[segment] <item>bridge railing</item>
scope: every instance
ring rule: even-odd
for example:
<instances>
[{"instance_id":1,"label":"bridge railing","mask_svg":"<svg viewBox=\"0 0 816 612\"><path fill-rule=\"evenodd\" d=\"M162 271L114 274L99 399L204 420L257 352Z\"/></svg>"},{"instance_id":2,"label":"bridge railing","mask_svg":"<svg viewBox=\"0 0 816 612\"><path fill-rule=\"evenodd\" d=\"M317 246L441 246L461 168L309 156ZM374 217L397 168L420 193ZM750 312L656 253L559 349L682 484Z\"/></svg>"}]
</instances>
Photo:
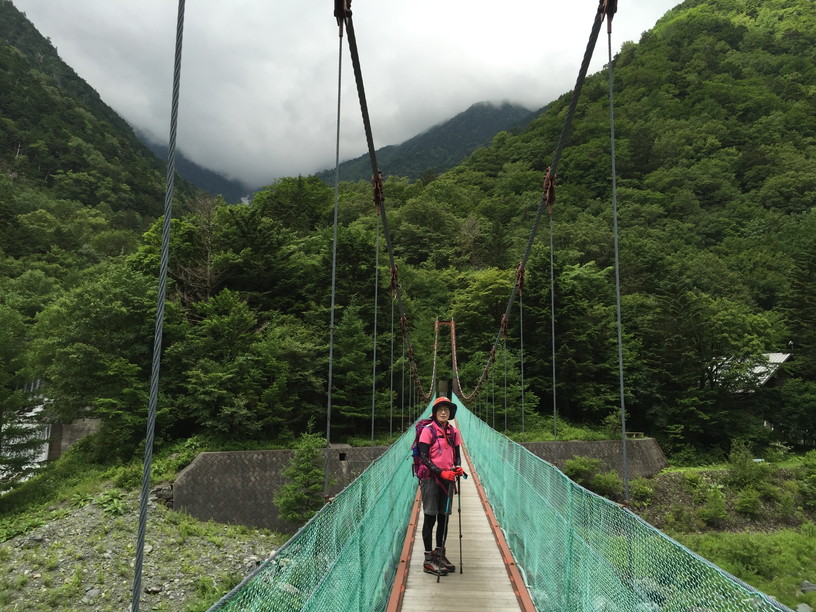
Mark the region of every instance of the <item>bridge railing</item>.
<instances>
[{"instance_id":1,"label":"bridge railing","mask_svg":"<svg viewBox=\"0 0 816 612\"><path fill-rule=\"evenodd\" d=\"M414 433L412 427L305 525L270 558L213 606L211 610L251 612L268 612L301 610L318 612L359 610L367 612L384 609L389 597L416 492L416 479L411 472L410 456Z\"/></svg>"},{"instance_id":2,"label":"bridge railing","mask_svg":"<svg viewBox=\"0 0 816 612\"><path fill-rule=\"evenodd\" d=\"M732 611L789 610L676 542L626 509L579 486L554 467L492 428L464 407L458 398L454 398L458 406L456 417L466 447L517 564L521 569L536 608L542 611L618 610L623 611Z\"/></svg>"}]
</instances>

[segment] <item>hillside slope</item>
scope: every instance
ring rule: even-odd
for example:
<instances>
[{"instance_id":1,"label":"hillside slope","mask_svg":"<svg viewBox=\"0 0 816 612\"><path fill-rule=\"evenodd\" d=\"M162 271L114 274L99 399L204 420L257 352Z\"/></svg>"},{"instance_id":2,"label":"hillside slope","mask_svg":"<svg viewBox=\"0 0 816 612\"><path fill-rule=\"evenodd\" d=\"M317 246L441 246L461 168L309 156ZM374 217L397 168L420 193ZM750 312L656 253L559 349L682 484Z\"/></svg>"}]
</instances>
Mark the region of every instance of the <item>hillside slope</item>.
<instances>
[{"instance_id":1,"label":"hillside slope","mask_svg":"<svg viewBox=\"0 0 816 612\"><path fill-rule=\"evenodd\" d=\"M95 206L103 201L115 211L128 209L149 217L160 215L163 199L163 164L136 137L129 125L101 100L98 94L58 57L56 50L9 1L0 4L0 88L4 93L0 101L0 168L15 181L23 181L29 186L48 189L55 197L77 201L87 206ZM190 191L182 182L180 189Z\"/></svg>"},{"instance_id":2,"label":"hillside slope","mask_svg":"<svg viewBox=\"0 0 816 612\"><path fill-rule=\"evenodd\" d=\"M535 115L526 108L505 102L497 105L481 101L450 119L398 145L388 145L377 150L377 160L384 175L406 177L413 179L429 178L450 169L479 147L489 144L494 135L501 131L522 130ZM340 163L340 181L370 180L371 166L368 154ZM335 179L334 168L316 173L323 181L333 184Z\"/></svg>"}]
</instances>

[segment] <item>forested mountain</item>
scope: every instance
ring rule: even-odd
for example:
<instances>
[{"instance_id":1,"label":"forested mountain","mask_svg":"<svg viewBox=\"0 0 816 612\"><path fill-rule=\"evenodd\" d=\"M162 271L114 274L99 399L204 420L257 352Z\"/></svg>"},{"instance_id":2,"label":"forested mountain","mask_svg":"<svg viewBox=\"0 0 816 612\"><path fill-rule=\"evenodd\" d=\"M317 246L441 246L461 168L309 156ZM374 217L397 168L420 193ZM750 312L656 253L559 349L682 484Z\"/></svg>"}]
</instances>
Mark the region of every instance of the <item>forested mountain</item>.
<instances>
[{"instance_id":1,"label":"forested mountain","mask_svg":"<svg viewBox=\"0 0 816 612\"><path fill-rule=\"evenodd\" d=\"M34 401L22 390L41 375L28 361L32 327L39 312L64 292L97 275L109 259L135 250L142 234L163 210L165 175L164 164L140 143L129 126L99 98L98 94L59 58L54 48L9 1L0 2L0 200L0 396L0 473L9 458L10 439L21 449L28 445L12 434L26 430L13 423L17 413ZM187 182L177 181L180 204L195 192ZM11 463L26 464L19 456Z\"/></svg>"},{"instance_id":2,"label":"forested mountain","mask_svg":"<svg viewBox=\"0 0 816 612\"><path fill-rule=\"evenodd\" d=\"M816 441L816 147L816 13L811 0L689 0L663 17L638 43L627 43L615 60L615 105L625 395L629 429L656 435L671 456L721 457L735 438L760 448L775 440L806 449ZM104 419L105 435L97 440L101 457L129 456L144 437L161 228L157 220L144 235L117 248L107 236L124 213L147 215L161 182L127 180L116 173L134 172L120 139L98 164L71 166L94 153L95 114L78 112L50 113L63 94L26 56L4 45L2 79L13 69L35 76L36 89L3 82L3 164L0 182L2 253L0 264L0 328L14 331L1 336L3 409L16 408L12 396L20 381L43 379L51 399L50 418L69 419L89 412ZM304 430L310 418L325 420L332 260L333 190L316 177L285 178L257 193L251 206L230 206L200 198L179 208L173 223L158 429L160 442L200 434L262 440ZM435 318L456 320L463 385L474 384L488 358L541 197L542 180L562 128L569 93L551 103L520 134L501 133L449 171L424 181L388 176L384 186L387 214L411 338L420 373L429 383ZM552 380L549 238L538 235L526 271L522 312L512 309L507 349L496 356L503 373L494 377L497 412L502 419L506 357L509 424L521 427L521 332L526 427L548 429L554 384L560 418L615 427L619 401L607 72L588 77L558 172L553 216L556 377ZM375 292L377 224L370 185L352 181L341 185L336 267L338 316L334 337L332 440L370 432L375 293L378 303L376 427L388 432L390 414L409 399L407 389L390 390L391 372L403 368L399 336L391 352L392 307L387 259L380 252L379 289ZM784 387L761 387L752 373L763 353L788 349L794 353ZM44 146L32 150L30 125L40 125ZM450 377L450 367L442 357L440 376Z\"/></svg>"},{"instance_id":3,"label":"forested mountain","mask_svg":"<svg viewBox=\"0 0 816 612\"><path fill-rule=\"evenodd\" d=\"M243 197L251 193L251 189L239 181L228 179L221 175L197 164L186 157L181 151L177 149L175 161L177 173L200 189L214 196L222 196L227 203L240 203ZM141 134L137 134L145 145L159 158L166 161L168 153L167 144L161 145L154 143Z\"/></svg>"},{"instance_id":4,"label":"forested mountain","mask_svg":"<svg viewBox=\"0 0 816 612\"><path fill-rule=\"evenodd\" d=\"M141 217L153 218L161 213L163 201L163 165L135 136L131 128L99 98L98 94L61 60L53 47L9 1L0 4L0 88L4 92L0 104L2 123L0 127L0 162L9 180L22 182L33 188L46 188L53 197L95 206L103 203L114 213L136 213Z\"/></svg>"},{"instance_id":5,"label":"forested mountain","mask_svg":"<svg viewBox=\"0 0 816 612\"><path fill-rule=\"evenodd\" d=\"M517 131L523 129L536 115L524 107L506 102L499 105L481 101L450 119L398 145L385 146L376 151L378 163L384 176L399 176L413 179L432 178L456 165L477 148L489 144L494 135L501 131ZM368 154L356 158L341 163L339 169L340 181L371 180L371 165ZM335 179L335 169L319 171L316 175L333 186Z\"/></svg>"},{"instance_id":6,"label":"forested mountain","mask_svg":"<svg viewBox=\"0 0 816 612\"><path fill-rule=\"evenodd\" d=\"M1 60L3 101L0 105L2 115L0 163L8 167L30 186L47 186L56 197L90 202L103 201L116 211L126 209L151 217L160 214L164 198L166 148L145 145L125 121L100 99L98 93L61 60L55 49L9 1L0 4L0 40L4 41ZM238 202L246 192L246 188L208 171L177 153L177 173L186 179L178 182L180 190L189 196L194 190L191 183L214 195L223 194L230 202Z\"/></svg>"}]
</instances>

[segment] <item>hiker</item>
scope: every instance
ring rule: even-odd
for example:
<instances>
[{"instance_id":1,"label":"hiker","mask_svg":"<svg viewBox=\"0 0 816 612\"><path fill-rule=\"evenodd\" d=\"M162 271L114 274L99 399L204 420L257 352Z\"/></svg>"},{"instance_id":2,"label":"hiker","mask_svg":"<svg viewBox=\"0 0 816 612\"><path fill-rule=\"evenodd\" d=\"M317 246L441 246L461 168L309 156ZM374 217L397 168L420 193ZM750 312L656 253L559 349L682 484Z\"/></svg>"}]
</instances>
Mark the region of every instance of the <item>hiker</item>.
<instances>
[{"instance_id":1,"label":"hiker","mask_svg":"<svg viewBox=\"0 0 816 612\"><path fill-rule=\"evenodd\" d=\"M429 472L422 470L420 481L420 485L424 516L422 533L425 549L424 572L442 576L455 571L455 566L445 557L445 541L447 534L447 525L452 505L450 501L455 491L455 483L457 476L461 476L465 473L461 466L460 447L462 441L458 430L449 423L455 416L457 407L451 400L443 396L435 400L432 407L432 420L422 428L418 442L420 463L431 473L429 477L421 477ZM436 547L432 548L433 540L433 530L435 523L437 527L436 534Z\"/></svg>"}]
</instances>

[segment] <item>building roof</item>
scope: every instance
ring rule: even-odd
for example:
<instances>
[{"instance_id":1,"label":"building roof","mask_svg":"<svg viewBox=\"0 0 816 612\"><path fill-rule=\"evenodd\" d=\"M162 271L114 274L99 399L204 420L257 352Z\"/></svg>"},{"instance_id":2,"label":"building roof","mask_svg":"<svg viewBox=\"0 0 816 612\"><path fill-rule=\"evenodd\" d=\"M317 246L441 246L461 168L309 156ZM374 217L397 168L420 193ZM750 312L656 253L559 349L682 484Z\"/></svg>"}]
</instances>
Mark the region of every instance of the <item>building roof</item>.
<instances>
[{"instance_id":1,"label":"building roof","mask_svg":"<svg viewBox=\"0 0 816 612\"><path fill-rule=\"evenodd\" d=\"M757 378L758 387L766 384L770 378L774 375L782 364L790 359L792 353L762 353L767 360L766 364L760 363L753 368L752 372Z\"/></svg>"}]
</instances>

